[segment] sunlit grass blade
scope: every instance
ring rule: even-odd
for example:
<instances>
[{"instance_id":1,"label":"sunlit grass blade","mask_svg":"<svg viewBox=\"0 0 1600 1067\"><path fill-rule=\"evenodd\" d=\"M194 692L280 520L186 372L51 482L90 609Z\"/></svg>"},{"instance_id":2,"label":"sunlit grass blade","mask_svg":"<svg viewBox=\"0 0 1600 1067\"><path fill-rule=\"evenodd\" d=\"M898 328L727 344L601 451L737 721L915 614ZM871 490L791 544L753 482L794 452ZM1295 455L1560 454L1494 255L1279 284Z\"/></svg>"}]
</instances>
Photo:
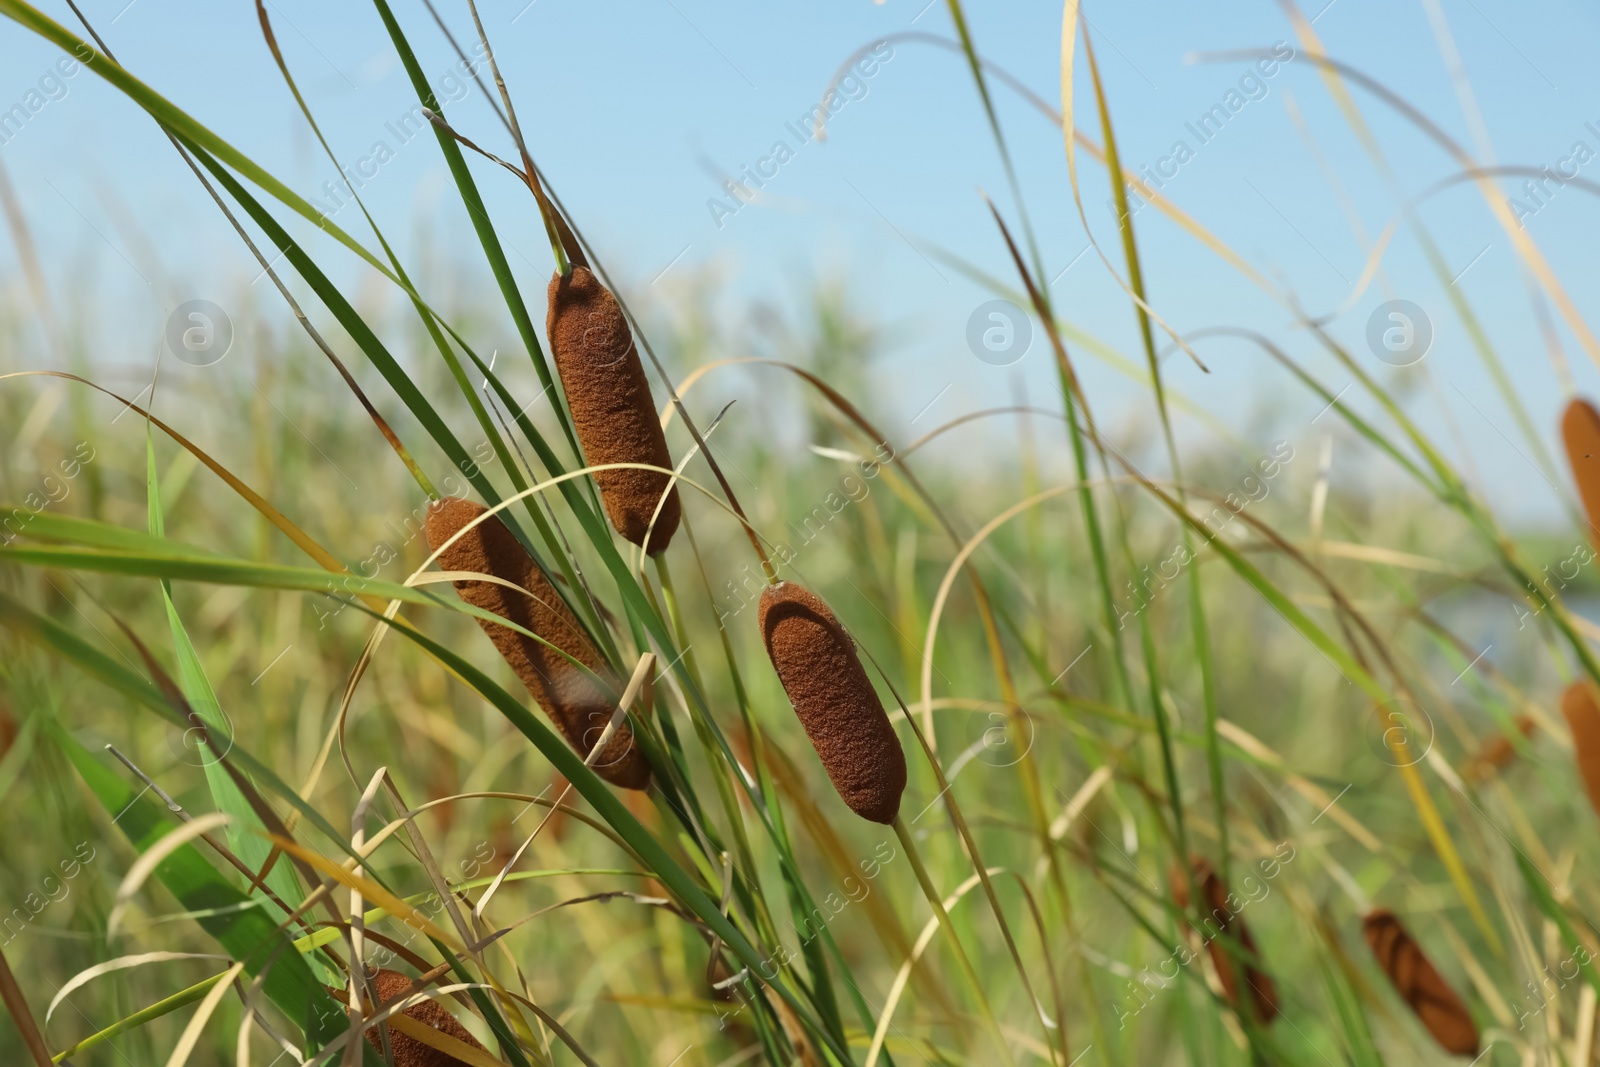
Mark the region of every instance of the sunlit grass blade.
<instances>
[{"instance_id":1,"label":"sunlit grass blade","mask_svg":"<svg viewBox=\"0 0 1600 1067\"><path fill-rule=\"evenodd\" d=\"M1180 505L1186 505L1182 468L1173 430L1149 313L1143 275L1124 176L1105 92L1088 34L1083 41L1104 143L1104 155L1113 194L1129 281L1136 299L1135 310L1172 476ZM1220 840L1217 852L1223 884L1230 882L1230 854L1226 796L1220 744L1217 734L1218 708L1208 628L1199 569L1192 567L1188 571L1190 626L1199 675L1207 738L1207 758L1214 813ZM1191 556L1195 550L1192 534L1185 528L1183 546ZM1180 811L1175 801L1175 819Z\"/></svg>"},{"instance_id":2,"label":"sunlit grass blade","mask_svg":"<svg viewBox=\"0 0 1600 1067\"><path fill-rule=\"evenodd\" d=\"M344 571L344 565L326 549L308 535L273 505L205 451L145 409L78 375L54 371L27 371L0 375L0 380L37 375L58 378L82 384L122 402L126 409L138 413L202 462L295 544L320 565L331 571Z\"/></svg>"},{"instance_id":3,"label":"sunlit grass blade","mask_svg":"<svg viewBox=\"0 0 1600 1067\"><path fill-rule=\"evenodd\" d=\"M554 380L527 308L475 182L459 147L448 133L434 126L435 135L505 303L542 385L553 394ZM442 114L442 107L420 66L403 31L385 0L373 1L422 106L437 114ZM582 455L569 418L560 403L552 402L574 456Z\"/></svg>"},{"instance_id":4,"label":"sunlit grass blade","mask_svg":"<svg viewBox=\"0 0 1600 1067\"><path fill-rule=\"evenodd\" d=\"M160 582L162 602L169 625L181 687L192 708L212 734L230 740L236 728L222 709L174 603L169 582L164 579ZM268 861L272 849L244 828L260 824L247 802L223 767L204 752L195 752L203 762L203 772L217 809L234 819L226 829L231 850L259 873ZM145 438L148 524L150 537L159 539L165 536L164 515L155 463L154 438L147 426ZM290 867L276 864L265 879L281 901L291 906L298 905L304 897ZM321 981L328 981L334 976L319 963Z\"/></svg>"},{"instance_id":5,"label":"sunlit grass blade","mask_svg":"<svg viewBox=\"0 0 1600 1067\"><path fill-rule=\"evenodd\" d=\"M344 1013L314 976L312 970L273 921L258 909L243 909L196 920L252 975L265 974L263 991L291 1020L304 1021L309 1039L323 1044L343 1029ZM156 803L104 767L64 731L56 730L55 741L131 845L142 852L161 838L170 824ZM187 844L161 861L155 877L186 906L197 911L247 903L248 900Z\"/></svg>"},{"instance_id":6,"label":"sunlit grass blade","mask_svg":"<svg viewBox=\"0 0 1600 1067\"><path fill-rule=\"evenodd\" d=\"M570 748L487 676L449 650L418 631L405 630L404 635L452 668L463 680L498 709L588 801L695 915L731 948L746 966L759 970L766 958L722 913L714 899L670 855ZM849 1056L811 1015L810 1010L785 983L778 982L767 985L808 1023L814 1035L847 1063Z\"/></svg>"}]
</instances>

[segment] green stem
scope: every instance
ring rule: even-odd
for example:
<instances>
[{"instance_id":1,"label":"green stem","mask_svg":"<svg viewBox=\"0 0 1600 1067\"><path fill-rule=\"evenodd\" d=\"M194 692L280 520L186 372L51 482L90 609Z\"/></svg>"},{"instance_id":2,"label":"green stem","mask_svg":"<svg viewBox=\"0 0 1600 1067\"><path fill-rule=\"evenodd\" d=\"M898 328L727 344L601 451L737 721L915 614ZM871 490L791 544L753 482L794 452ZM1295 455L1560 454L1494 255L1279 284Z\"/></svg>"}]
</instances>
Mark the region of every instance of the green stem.
<instances>
[{"instance_id":1,"label":"green stem","mask_svg":"<svg viewBox=\"0 0 1600 1067\"><path fill-rule=\"evenodd\" d=\"M64 1049L52 1057L51 1062L59 1064L71 1057L79 1055L119 1035L203 998L223 975L215 975L155 1003Z\"/></svg>"},{"instance_id":2,"label":"green stem","mask_svg":"<svg viewBox=\"0 0 1600 1067\"><path fill-rule=\"evenodd\" d=\"M911 864L919 884L935 914L937 921L949 939L964 977L979 1005L985 1023L1000 1053L1002 1061L1008 1067L1014 1067L1015 1063L1003 1034L994 1016L980 980L961 942L950 918L922 860L919 851L902 818L897 815L892 826Z\"/></svg>"}]
</instances>

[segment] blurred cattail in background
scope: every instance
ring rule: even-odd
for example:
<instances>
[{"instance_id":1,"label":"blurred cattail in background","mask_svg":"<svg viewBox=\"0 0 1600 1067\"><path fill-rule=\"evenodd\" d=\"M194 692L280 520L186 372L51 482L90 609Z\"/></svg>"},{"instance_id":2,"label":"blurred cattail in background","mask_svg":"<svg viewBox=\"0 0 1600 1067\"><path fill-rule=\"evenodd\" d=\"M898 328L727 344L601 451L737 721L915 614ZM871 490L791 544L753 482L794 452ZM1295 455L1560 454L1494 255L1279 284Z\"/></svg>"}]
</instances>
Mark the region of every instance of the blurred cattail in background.
<instances>
[{"instance_id":1,"label":"blurred cattail in background","mask_svg":"<svg viewBox=\"0 0 1600 1067\"><path fill-rule=\"evenodd\" d=\"M568 277L556 271L548 288L547 334L577 436L588 464L637 463L670 469L672 464L650 389L627 320L613 294L584 266L575 266ZM653 555L665 552L680 520L680 503L675 485L669 489L670 475L657 470L618 468L594 473L611 525L625 538Z\"/></svg>"},{"instance_id":2,"label":"blurred cattail in background","mask_svg":"<svg viewBox=\"0 0 1600 1067\"><path fill-rule=\"evenodd\" d=\"M605 681L612 678L608 667L548 578L497 516L489 516L439 554L441 569L487 574L511 583L524 593L485 581L458 580L453 584L464 601L520 625L570 656L571 660L538 640L480 619L480 625L544 711L581 755L587 756L610 721L620 688L601 684L572 660ZM622 723L591 765L598 775L615 785L639 791L650 783L650 766L636 747L631 729ZM488 509L462 498L444 498L431 505L425 527L429 545L435 551Z\"/></svg>"},{"instance_id":3,"label":"blurred cattail in background","mask_svg":"<svg viewBox=\"0 0 1600 1067\"><path fill-rule=\"evenodd\" d=\"M1510 763L1518 753L1509 733L1497 733L1484 744L1468 763L1464 772L1469 779L1478 780L1486 778ZM1520 715L1513 721L1516 732L1525 740L1531 737L1536 726L1535 720L1529 715Z\"/></svg>"},{"instance_id":4,"label":"blurred cattail in background","mask_svg":"<svg viewBox=\"0 0 1600 1067\"><path fill-rule=\"evenodd\" d=\"M1600 545L1600 413L1588 402L1582 399L1573 399L1568 405L1563 415L1561 426L1563 440L1568 459L1584 510L1590 541Z\"/></svg>"},{"instance_id":5,"label":"blurred cattail in background","mask_svg":"<svg viewBox=\"0 0 1600 1067\"><path fill-rule=\"evenodd\" d=\"M1191 870L1194 883L1201 895L1204 913L1198 928L1222 986L1226 998L1236 1011L1241 1011L1238 956L1258 962L1260 958L1254 939L1236 909L1230 908L1228 890L1209 863L1201 857L1192 857ZM1278 1014L1277 992L1273 980L1253 962L1244 962L1243 967L1244 982L1248 987L1254 1022L1269 1024ZM1180 909L1189 905L1188 883L1181 868L1174 868L1170 876L1173 895ZM1236 943L1232 948L1226 942L1230 938Z\"/></svg>"},{"instance_id":6,"label":"blurred cattail in background","mask_svg":"<svg viewBox=\"0 0 1600 1067\"><path fill-rule=\"evenodd\" d=\"M807 735L839 795L856 814L887 826L895 821L908 777L903 752L878 696L861 664L853 641L821 598L793 582L779 582L764 589L759 600L758 620L769 657Z\"/></svg>"},{"instance_id":7,"label":"blurred cattail in background","mask_svg":"<svg viewBox=\"0 0 1600 1067\"><path fill-rule=\"evenodd\" d=\"M1600 710L1590 683L1581 679L1568 686L1561 699L1561 710L1568 724L1573 742L1576 763L1592 805L1600 813Z\"/></svg>"},{"instance_id":8,"label":"blurred cattail in background","mask_svg":"<svg viewBox=\"0 0 1600 1067\"><path fill-rule=\"evenodd\" d=\"M1478 1030L1462 1001L1438 973L1396 916L1386 909L1376 909L1363 919L1363 934L1379 965L1401 997L1443 1048L1456 1055L1477 1056L1480 1042Z\"/></svg>"}]
</instances>

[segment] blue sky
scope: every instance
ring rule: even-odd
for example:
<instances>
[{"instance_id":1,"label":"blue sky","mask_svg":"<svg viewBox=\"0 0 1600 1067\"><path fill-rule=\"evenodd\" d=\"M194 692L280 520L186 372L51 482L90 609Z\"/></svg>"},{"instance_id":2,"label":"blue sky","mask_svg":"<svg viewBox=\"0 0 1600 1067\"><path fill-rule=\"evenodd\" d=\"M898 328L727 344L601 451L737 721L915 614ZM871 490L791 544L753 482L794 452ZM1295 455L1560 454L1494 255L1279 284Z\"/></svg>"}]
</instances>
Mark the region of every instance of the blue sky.
<instances>
[{"instance_id":1,"label":"blue sky","mask_svg":"<svg viewBox=\"0 0 1600 1067\"><path fill-rule=\"evenodd\" d=\"M819 274L847 278L860 310L890 329L895 345L874 369L864 403L914 434L963 412L1008 401L1019 377L1037 403L1058 406L1043 338L1012 368L975 360L965 340L969 316L989 295L917 245L930 240L1012 284L1015 277L979 191L988 192L1013 225L1019 219L970 77L956 55L922 42L901 42L857 83L820 144L794 132L841 62L856 49L897 31L952 36L946 5L919 0L729 3L718 0L484 0L482 13L536 156L628 292L669 312L674 288L709 267L728 285L724 307L758 300L791 307ZM1397 194L1369 162L1310 64L1298 59L1253 82L1248 61L1193 63L1193 54L1294 42L1289 23L1276 3L1197 4L1135 0L1086 7L1125 162L1158 167L1182 140L1191 150L1165 192L1314 312L1338 308L1363 268L1364 254L1344 202L1373 236L1395 216ZM234 300L258 272L148 118L87 72L43 87L48 101L0 143L0 159L21 195L58 292L92 287L102 308L105 363L149 363L149 338L180 299ZM415 103L375 11L363 4L273 0L267 7L291 66L345 166L361 166L381 140L391 150L361 192L406 252L417 253L415 219L430 221L438 284L464 291L488 278L431 136L402 142L390 126ZM313 145L268 55L250 3L85 0L84 7L125 65L305 194L321 199L336 170ZM1378 375L1415 378L1413 405L1430 429L1465 448L1507 514L1554 515L1555 493L1523 455L1524 446L1416 244L1402 231L1384 261L1384 275L1330 329ZM1553 167L1581 142L1600 155L1600 79L1591 58L1599 14L1579 3L1440 0L1498 162ZM1091 250L1072 202L1060 132L1006 87L992 85L1060 313L1138 359L1131 306ZM1540 424L1552 433L1562 395L1510 244L1473 188L1461 185L1426 202L1420 213ZM1381 0L1320 0L1306 10L1331 53L1385 83L1468 148L1482 143L1459 103L1425 4ZM1302 355L1314 350L1286 313L1150 208L1136 215L1152 303L1179 331L1248 324ZM1166 363L1172 382L1249 438L1316 441L1318 403L1240 343L1212 341L1199 348L1210 375L1181 355ZM1059 101L1059 4L971 2L968 15L979 50L1050 102ZM1534 211L1525 223L1585 316L1600 322L1591 234L1599 203L1573 186L1532 202L1516 179L1500 185ZM552 263L531 204L507 174L476 170L529 299L536 305ZM1366 358L1370 311L1388 297L1410 299L1428 311L1436 330L1424 380ZM1411 196L1458 169L1445 154L1372 96L1355 97L1392 166L1401 195ZM0 24L0 110L28 101L61 55L18 26ZM1085 358L1085 377L1109 427L1148 425L1149 399ZM442 80L456 62L420 2L394 0L427 72ZM1097 239L1120 268L1104 170L1080 155L1086 210ZM790 149L755 201L730 214L715 175L758 166L770 173L776 141ZM475 90L445 108L455 126L506 156L513 153ZM1555 326L1581 392L1600 393L1600 377L1565 325ZM1203 144L1190 127L1237 88L1247 101ZM318 252L336 278L361 279L350 257L322 243ZM1099 139L1080 53L1077 119ZM444 16L466 41L473 36L465 5L439 0ZM289 321L271 293L259 294L261 313ZM1291 101L1314 136L1315 152L1290 120ZM15 278L15 251L2 241L0 267ZM68 23L66 5L45 1L45 12ZM28 365L60 362L42 346ZM360 236L352 209L337 219ZM1600 181L1600 158L1579 172ZM1316 151L1338 176L1331 186Z\"/></svg>"}]
</instances>

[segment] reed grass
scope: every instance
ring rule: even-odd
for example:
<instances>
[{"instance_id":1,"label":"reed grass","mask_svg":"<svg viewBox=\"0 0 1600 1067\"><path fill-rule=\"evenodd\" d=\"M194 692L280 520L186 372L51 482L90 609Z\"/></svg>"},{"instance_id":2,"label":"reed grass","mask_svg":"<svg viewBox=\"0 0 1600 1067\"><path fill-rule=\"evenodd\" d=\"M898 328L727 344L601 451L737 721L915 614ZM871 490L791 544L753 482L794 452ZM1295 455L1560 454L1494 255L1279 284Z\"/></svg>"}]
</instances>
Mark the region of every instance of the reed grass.
<instances>
[{"instance_id":1,"label":"reed grass","mask_svg":"<svg viewBox=\"0 0 1600 1067\"><path fill-rule=\"evenodd\" d=\"M443 113L411 38L438 30L464 56L445 9L432 25L374 1L473 228L445 266L496 281L444 299L440 264L407 262L363 203L360 239L148 81L25 0L0 0L8 25L79 55L194 163L199 207L222 206L272 273L282 305L250 308L254 361L203 380L124 381L86 355L100 341L93 295L54 294L34 252L25 286L0 287L0 336L12 361L39 331L66 346L71 371L0 367L4 538L0 554L0 801L24 804L0 877L8 1010L0 1048L75 1062L268 1062L289 1047L308 1064L801 1063L1406 1064L1482 1054L1484 1064L1593 1062L1600 987L1595 811L1600 809L1599 628L1576 609L1595 577L1547 578L1600 518L1600 413L1573 395L1562 414L1519 397L1490 334L1461 288L1448 299L1545 475L1543 433L1560 433L1583 522L1524 529L1422 425L1417 400L1348 345L1349 322L1308 318L1291 290L1125 167L1090 24L1065 9L1061 111L1033 96L1040 127L1012 126L995 96L1023 85L991 62L960 0L946 0L953 38L904 36L964 58L1012 198L990 206L1004 277L918 237L930 257L1037 315L1059 392L902 434L861 373L883 338L836 286L765 339L679 295L692 329L629 297L629 271L602 262L550 182L497 64L482 94L504 130ZM1377 494L1295 461L1266 498L1215 522L1258 451L1237 411L1205 411L1163 359L1212 357L1260 359L1279 392L1317 411L1335 449L1400 480ZM1062 248L1034 226L1013 149L1021 135L1064 139L1074 206L1113 196L1117 230L1094 258L1127 296L1129 344L1087 335L1051 297ZM1155 212L1266 296L1279 318L1184 333L1168 318L1144 223ZM1375 101L1442 147L1475 185L1484 177L1437 123L1323 49L1309 20L1288 12L1297 41L1380 173L1390 173L1361 108ZM542 217L553 261L543 340L501 236L478 186L509 174ZM847 478L868 487L796 553L782 530ZM1149 411L1123 424L1090 386L1092 358L1147 390ZM1592 339L1529 235L1512 248L1585 350ZM974 470L963 459L985 432L1025 417L1023 460ZM1117 593L1177 546L1188 570L1130 617ZM323 263L353 254L390 302L342 290ZM323 134L259 3L263 39L324 152ZM778 449L770 423L798 412L817 450L804 462ZM707 446L702 422L761 488L741 503ZM493 317L510 322L528 362L479 357ZM1527 640L1490 656L1471 635L1494 612ZM1398 186L1396 208L1438 279L1439 248ZM27 504L41 472L75 463L70 496ZM448 992L373 1022L416 975ZM352 1020L340 995L361 965L378 997ZM704 419L737 374L760 385L723 420ZM1392 733L1395 707L1424 709L1429 733ZM383 505L355 507L330 455ZM9 233L33 250L26 214L7 201ZM1157 211L1129 212L1129 185Z\"/></svg>"}]
</instances>

